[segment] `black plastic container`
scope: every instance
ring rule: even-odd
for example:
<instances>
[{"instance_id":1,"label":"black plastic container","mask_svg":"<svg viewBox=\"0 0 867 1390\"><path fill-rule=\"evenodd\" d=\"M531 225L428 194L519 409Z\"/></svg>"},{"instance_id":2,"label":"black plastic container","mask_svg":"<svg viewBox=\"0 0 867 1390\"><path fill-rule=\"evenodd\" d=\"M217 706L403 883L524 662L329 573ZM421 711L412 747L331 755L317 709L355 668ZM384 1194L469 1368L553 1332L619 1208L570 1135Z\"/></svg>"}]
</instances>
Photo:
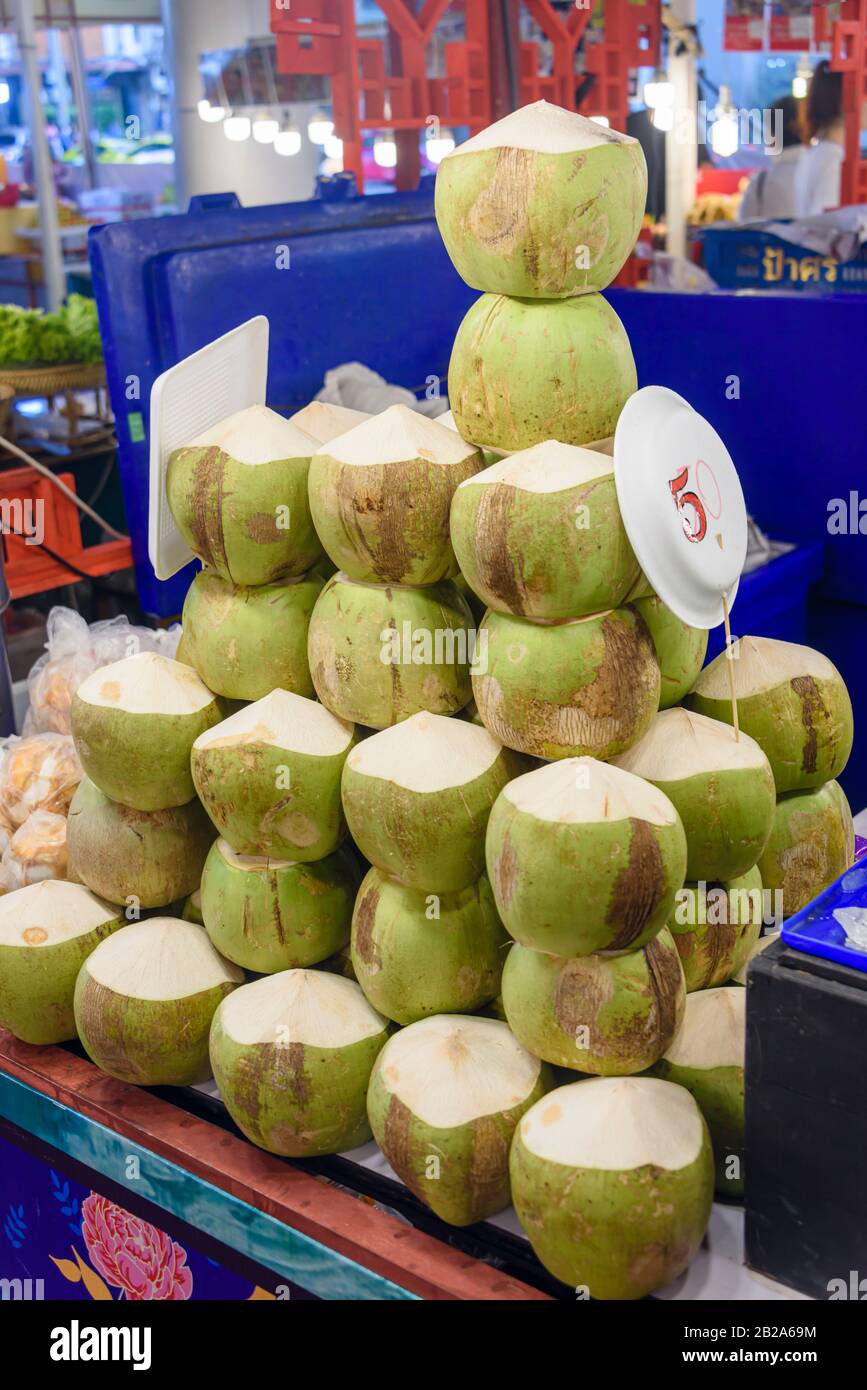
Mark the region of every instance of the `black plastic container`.
<instances>
[{"instance_id":1,"label":"black plastic container","mask_svg":"<svg viewBox=\"0 0 867 1390\"><path fill-rule=\"evenodd\" d=\"M796 951L779 941L756 958L749 966L747 1012L745 1168L745 1224L746 1260L751 1268L817 1299L867 1299L867 973Z\"/></svg>"}]
</instances>

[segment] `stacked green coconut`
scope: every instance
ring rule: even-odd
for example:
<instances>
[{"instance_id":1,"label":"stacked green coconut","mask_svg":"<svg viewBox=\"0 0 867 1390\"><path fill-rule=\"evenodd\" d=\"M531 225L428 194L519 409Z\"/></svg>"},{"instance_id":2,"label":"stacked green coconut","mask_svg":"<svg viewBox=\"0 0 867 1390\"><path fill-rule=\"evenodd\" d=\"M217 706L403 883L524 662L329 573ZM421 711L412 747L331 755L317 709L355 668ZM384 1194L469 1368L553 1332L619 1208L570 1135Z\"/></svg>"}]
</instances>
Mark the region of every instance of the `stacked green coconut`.
<instances>
[{"instance_id":1,"label":"stacked green coconut","mask_svg":"<svg viewBox=\"0 0 867 1390\"><path fill-rule=\"evenodd\" d=\"M353 901L358 880L356 863L344 843L346 832L340 792L342 769L356 738L355 726L336 717L319 703L279 688L201 733L191 748L191 775L199 796L220 837L211 847L201 878L199 912L215 949L237 965L261 975L316 965L348 945Z\"/></svg>"},{"instance_id":2,"label":"stacked green coconut","mask_svg":"<svg viewBox=\"0 0 867 1390\"><path fill-rule=\"evenodd\" d=\"M586 1074L616 1076L637 1073L656 1063L672 1040L682 1017L686 995L683 971L676 945L666 927L684 878L688 854L681 818L669 798L647 782L620 769L591 758L562 759L512 780L500 793L489 819L486 841L487 868L500 916L513 941L503 973L502 998L506 1019L518 1039L542 1060Z\"/></svg>"},{"instance_id":3,"label":"stacked green coconut","mask_svg":"<svg viewBox=\"0 0 867 1390\"><path fill-rule=\"evenodd\" d=\"M224 707L188 665L144 652L95 671L77 690L71 712L73 737L85 774L68 815L69 883L41 884L4 898L7 926L0 925L0 1018L27 1040L49 1042L78 1036L92 1059L112 1076L141 1085L192 1084L210 1076L207 1045L211 1019L221 998L240 983L244 974L219 955L200 926L177 917L148 915L169 907L195 890L216 831L196 795L190 768L191 749L198 735L220 723Z\"/></svg>"},{"instance_id":4,"label":"stacked green coconut","mask_svg":"<svg viewBox=\"0 0 867 1390\"><path fill-rule=\"evenodd\" d=\"M485 871L485 832L492 806L507 783L522 769L522 760L479 725L422 711L360 742L350 753L343 770L342 791L344 812L353 838L371 867L362 884L355 905L352 926L352 962L356 978L373 1006L391 1020L406 1026L434 1014L470 1013L490 1003L498 995L507 938L502 928Z\"/></svg>"},{"instance_id":5,"label":"stacked green coconut","mask_svg":"<svg viewBox=\"0 0 867 1390\"><path fill-rule=\"evenodd\" d=\"M459 274L471 286L484 292L467 314L456 336L449 372L449 401L459 435L480 447L501 451L519 450L552 439L579 446L612 435L622 406L636 387L635 365L623 325L599 292L611 283L635 245L646 203L646 167L639 143L574 113L540 102L516 111L456 148L440 165L436 185L436 216L443 240Z\"/></svg>"},{"instance_id":6,"label":"stacked green coconut","mask_svg":"<svg viewBox=\"0 0 867 1390\"><path fill-rule=\"evenodd\" d=\"M470 666L474 654L475 624L468 603L453 581L458 569L449 535L449 508L457 486L482 468L482 455L455 432L405 406L396 405L326 443L313 455L309 475L309 508L321 542L338 572L329 579L318 599L309 626L309 661L313 684L320 701L338 717L381 730L421 711L448 716L461 710L471 699Z\"/></svg>"},{"instance_id":7,"label":"stacked green coconut","mask_svg":"<svg viewBox=\"0 0 867 1390\"><path fill-rule=\"evenodd\" d=\"M847 798L836 780L845 768L853 744L853 716L850 698L841 674L824 655L808 647L767 638L745 637L735 644L733 666L740 728L762 748L772 771L776 792L776 802L769 833L757 863L765 889L781 895L781 916L790 917L820 893L854 862L854 827ZM689 699L693 709L716 720L732 721L728 674L723 654L703 670Z\"/></svg>"},{"instance_id":8,"label":"stacked green coconut","mask_svg":"<svg viewBox=\"0 0 867 1390\"><path fill-rule=\"evenodd\" d=\"M315 568L324 556L309 510L307 487L309 464L319 442L300 427L261 404L234 414L171 454L166 477L167 501L181 536L204 566L189 589L184 608L184 656L214 693L236 700L255 701L278 687L308 698L314 694L307 659L307 635L311 614L325 577ZM328 421L317 419L321 431Z\"/></svg>"},{"instance_id":9,"label":"stacked green coconut","mask_svg":"<svg viewBox=\"0 0 867 1390\"><path fill-rule=\"evenodd\" d=\"M69 875L104 900L121 906L132 920L144 909L165 908L196 890L215 832L197 796L189 764L193 745L198 736L221 722L225 708L188 665L152 653L140 653L96 670L78 687L71 708L72 734L85 775L71 803L68 821Z\"/></svg>"},{"instance_id":10,"label":"stacked green coconut","mask_svg":"<svg viewBox=\"0 0 867 1390\"><path fill-rule=\"evenodd\" d=\"M685 830L687 847L686 884L678 896L668 924L681 958L689 992L724 984L743 966L761 933L764 909L759 862L771 833L775 807L775 790L772 769L759 744L743 731L738 739L731 725L680 707L660 711L641 740L614 760L617 765L655 785L676 806Z\"/></svg>"},{"instance_id":11,"label":"stacked green coconut","mask_svg":"<svg viewBox=\"0 0 867 1390\"><path fill-rule=\"evenodd\" d=\"M442 163L437 177L436 210L440 230L457 270L471 286L484 290L458 330L450 365L449 392L455 428L463 438L485 449L511 454L461 483L452 503L450 535L465 582L488 610L480 628L472 684L478 715L493 735L512 748L545 759L591 756L606 760L638 740L662 703L671 704L689 689L703 662L705 635L686 628L653 597L643 597L644 611L630 601L651 594L626 536L617 501L610 440L624 403L637 384L626 331L601 295L633 248L644 210L646 172L639 144L578 115L540 101L505 118L458 148Z\"/></svg>"}]
</instances>

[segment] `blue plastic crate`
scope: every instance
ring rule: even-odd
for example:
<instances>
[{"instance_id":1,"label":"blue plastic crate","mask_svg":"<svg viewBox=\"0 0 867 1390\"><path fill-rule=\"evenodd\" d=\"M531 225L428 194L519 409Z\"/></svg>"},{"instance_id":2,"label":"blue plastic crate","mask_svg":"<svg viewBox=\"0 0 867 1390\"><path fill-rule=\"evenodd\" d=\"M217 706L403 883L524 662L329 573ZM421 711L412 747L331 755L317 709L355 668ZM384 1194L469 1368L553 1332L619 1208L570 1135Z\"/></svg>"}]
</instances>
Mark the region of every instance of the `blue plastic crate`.
<instances>
[{"instance_id":1,"label":"blue plastic crate","mask_svg":"<svg viewBox=\"0 0 867 1390\"><path fill-rule=\"evenodd\" d=\"M722 224L701 229L700 234L704 250L704 265L713 280L722 288L796 291L805 290L838 292L867 290L867 247L862 247L858 256L850 261L842 262L788 242L757 225L739 227Z\"/></svg>"},{"instance_id":2,"label":"blue plastic crate","mask_svg":"<svg viewBox=\"0 0 867 1390\"><path fill-rule=\"evenodd\" d=\"M867 912L867 858L862 858L814 900L785 923L782 930L782 940L790 946L811 955L819 956L867 973L867 951L849 944L844 926L836 920L834 913L840 909Z\"/></svg>"}]
</instances>

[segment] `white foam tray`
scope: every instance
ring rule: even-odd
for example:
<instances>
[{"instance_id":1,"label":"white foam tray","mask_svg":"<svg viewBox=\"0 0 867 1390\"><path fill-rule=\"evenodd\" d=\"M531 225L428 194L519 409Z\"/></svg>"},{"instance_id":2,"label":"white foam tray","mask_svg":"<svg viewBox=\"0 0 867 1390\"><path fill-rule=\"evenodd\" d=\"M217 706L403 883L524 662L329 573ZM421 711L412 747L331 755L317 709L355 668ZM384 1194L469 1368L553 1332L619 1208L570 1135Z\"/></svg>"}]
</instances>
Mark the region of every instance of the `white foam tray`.
<instances>
[{"instance_id":1,"label":"white foam tray","mask_svg":"<svg viewBox=\"0 0 867 1390\"><path fill-rule=\"evenodd\" d=\"M227 417L250 406L266 403L269 335L269 320L264 316L257 316L196 352L162 374L153 385L150 406L149 557L157 579L168 580L194 558L177 529L167 503L165 483L169 455Z\"/></svg>"}]
</instances>

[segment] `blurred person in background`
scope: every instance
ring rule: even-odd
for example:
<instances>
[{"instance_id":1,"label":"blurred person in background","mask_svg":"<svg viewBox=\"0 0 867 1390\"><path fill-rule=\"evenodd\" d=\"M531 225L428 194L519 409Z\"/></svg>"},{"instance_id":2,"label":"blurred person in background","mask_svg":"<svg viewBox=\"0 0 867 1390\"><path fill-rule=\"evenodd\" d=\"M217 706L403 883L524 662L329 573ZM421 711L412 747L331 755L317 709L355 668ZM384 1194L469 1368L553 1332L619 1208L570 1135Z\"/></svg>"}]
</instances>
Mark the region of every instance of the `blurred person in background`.
<instances>
[{"instance_id":1,"label":"blurred person in background","mask_svg":"<svg viewBox=\"0 0 867 1390\"><path fill-rule=\"evenodd\" d=\"M841 173L844 156L844 130L842 73L830 71L828 62L824 59L817 66L811 79L804 107L804 133L807 144L795 177L795 216L808 217L839 206L841 198Z\"/></svg>"},{"instance_id":2,"label":"blurred person in background","mask_svg":"<svg viewBox=\"0 0 867 1390\"><path fill-rule=\"evenodd\" d=\"M800 102L794 96L786 95L773 102L773 110L781 112L782 128L782 148L779 154L770 154L767 166L753 175L742 197L737 214L737 221L744 222L755 219L771 219L790 218L795 215L795 187L796 175L805 150L802 140Z\"/></svg>"}]
</instances>

